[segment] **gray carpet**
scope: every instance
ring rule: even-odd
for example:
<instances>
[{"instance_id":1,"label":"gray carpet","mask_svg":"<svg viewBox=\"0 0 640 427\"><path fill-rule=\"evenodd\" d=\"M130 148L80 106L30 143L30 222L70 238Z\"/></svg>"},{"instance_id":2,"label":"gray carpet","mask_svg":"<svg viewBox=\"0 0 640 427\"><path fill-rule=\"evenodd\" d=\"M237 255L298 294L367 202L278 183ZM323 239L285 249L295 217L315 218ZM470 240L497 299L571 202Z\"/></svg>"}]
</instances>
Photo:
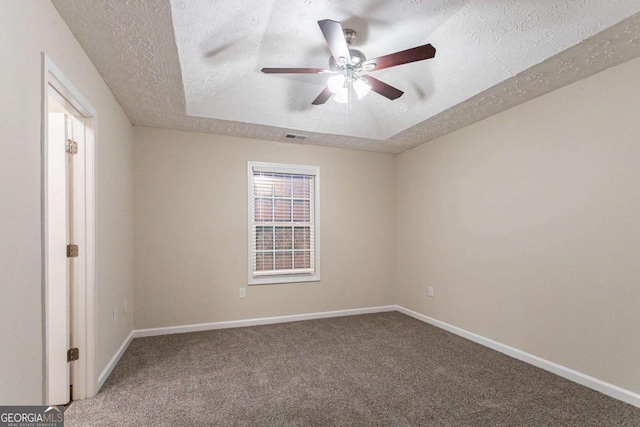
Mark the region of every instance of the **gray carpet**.
<instances>
[{"instance_id":1,"label":"gray carpet","mask_svg":"<svg viewBox=\"0 0 640 427\"><path fill-rule=\"evenodd\" d=\"M66 426L426 426L640 426L640 409L621 402L399 313L386 313L135 339L96 398L72 403L65 415Z\"/></svg>"}]
</instances>

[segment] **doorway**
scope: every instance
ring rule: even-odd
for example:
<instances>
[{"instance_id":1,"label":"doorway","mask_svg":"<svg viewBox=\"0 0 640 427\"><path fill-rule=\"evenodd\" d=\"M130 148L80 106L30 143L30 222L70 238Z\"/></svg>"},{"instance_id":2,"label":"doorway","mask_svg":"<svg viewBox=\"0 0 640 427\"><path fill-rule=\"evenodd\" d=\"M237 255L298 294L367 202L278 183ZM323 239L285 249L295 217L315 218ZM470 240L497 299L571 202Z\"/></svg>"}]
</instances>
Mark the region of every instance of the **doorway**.
<instances>
[{"instance_id":1,"label":"doorway","mask_svg":"<svg viewBox=\"0 0 640 427\"><path fill-rule=\"evenodd\" d=\"M44 405L63 405L74 399L81 399L95 395L97 388L95 369L95 177L94 165L96 113L90 105L45 54L43 54L43 115L42 119L43 163L43 291Z\"/></svg>"}]
</instances>

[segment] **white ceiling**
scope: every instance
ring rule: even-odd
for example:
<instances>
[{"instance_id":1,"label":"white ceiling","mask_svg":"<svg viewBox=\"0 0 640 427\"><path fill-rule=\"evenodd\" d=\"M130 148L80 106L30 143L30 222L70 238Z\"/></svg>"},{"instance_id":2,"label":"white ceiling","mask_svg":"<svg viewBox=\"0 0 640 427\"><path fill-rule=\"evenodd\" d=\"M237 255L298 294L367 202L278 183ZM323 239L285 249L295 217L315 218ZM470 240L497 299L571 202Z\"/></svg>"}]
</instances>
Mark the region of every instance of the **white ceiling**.
<instances>
[{"instance_id":1,"label":"white ceiling","mask_svg":"<svg viewBox=\"0 0 640 427\"><path fill-rule=\"evenodd\" d=\"M640 56L640 2L607 0L518 1L456 0L354 0L341 2L328 0L274 0L254 2L231 0L133 0L119 1L53 0L54 4L89 55L134 125L164 127L283 141L286 132L307 135L306 143L388 152L400 152L616 64ZM265 75L260 72L261 67L326 67L330 53L316 22L321 19L336 19L359 33L354 46L372 58L427 43L437 48L436 58L371 73L376 77L406 92L394 102L373 93L350 106L331 101L316 107L310 103L322 91L328 77L321 75Z\"/></svg>"}]
</instances>

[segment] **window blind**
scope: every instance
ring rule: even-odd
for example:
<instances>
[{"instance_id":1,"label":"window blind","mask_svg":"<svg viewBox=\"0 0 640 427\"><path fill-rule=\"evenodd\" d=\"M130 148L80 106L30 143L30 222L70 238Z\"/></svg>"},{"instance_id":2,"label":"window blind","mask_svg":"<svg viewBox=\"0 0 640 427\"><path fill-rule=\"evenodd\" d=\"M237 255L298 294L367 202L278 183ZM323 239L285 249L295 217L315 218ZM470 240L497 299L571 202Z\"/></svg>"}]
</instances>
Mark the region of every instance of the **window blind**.
<instances>
[{"instance_id":1,"label":"window blind","mask_svg":"<svg viewBox=\"0 0 640 427\"><path fill-rule=\"evenodd\" d=\"M278 275L307 274L312 276L315 272L315 224L315 175L305 174L297 170L279 172L276 168L254 167L252 171L253 177L253 212L252 231L253 277L260 277Z\"/></svg>"}]
</instances>

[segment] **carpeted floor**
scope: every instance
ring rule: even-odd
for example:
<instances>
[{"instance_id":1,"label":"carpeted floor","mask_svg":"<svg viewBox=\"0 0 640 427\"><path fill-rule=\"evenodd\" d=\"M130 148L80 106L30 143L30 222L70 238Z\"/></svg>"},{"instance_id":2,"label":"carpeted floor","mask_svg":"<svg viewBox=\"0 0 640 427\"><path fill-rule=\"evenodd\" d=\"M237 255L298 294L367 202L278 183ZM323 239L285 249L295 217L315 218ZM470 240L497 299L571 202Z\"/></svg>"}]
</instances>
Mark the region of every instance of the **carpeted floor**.
<instances>
[{"instance_id":1,"label":"carpeted floor","mask_svg":"<svg viewBox=\"0 0 640 427\"><path fill-rule=\"evenodd\" d=\"M96 398L72 403L65 415L66 426L581 426L640 426L640 409L621 402L399 313L386 313L135 339Z\"/></svg>"}]
</instances>

